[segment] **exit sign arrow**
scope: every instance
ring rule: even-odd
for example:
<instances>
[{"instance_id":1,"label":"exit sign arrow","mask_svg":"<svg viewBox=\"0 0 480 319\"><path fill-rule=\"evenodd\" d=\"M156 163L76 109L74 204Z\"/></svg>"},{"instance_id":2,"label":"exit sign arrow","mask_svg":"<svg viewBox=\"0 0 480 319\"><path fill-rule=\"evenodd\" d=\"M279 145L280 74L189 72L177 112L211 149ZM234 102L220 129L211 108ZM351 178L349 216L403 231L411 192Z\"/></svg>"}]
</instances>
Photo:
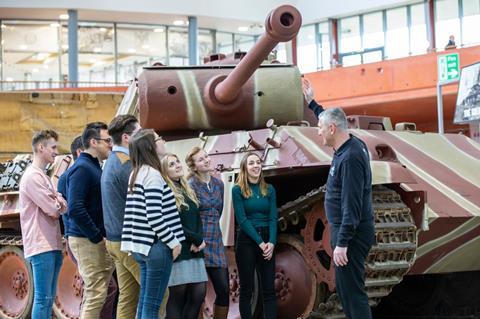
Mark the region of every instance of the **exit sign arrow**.
<instances>
[{"instance_id":1,"label":"exit sign arrow","mask_svg":"<svg viewBox=\"0 0 480 319\"><path fill-rule=\"evenodd\" d=\"M452 54L441 55L437 56L438 78L438 83L450 82L459 79L460 74L459 70L460 66L459 59L459 53L450 53Z\"/></svg>"}]
</instances>

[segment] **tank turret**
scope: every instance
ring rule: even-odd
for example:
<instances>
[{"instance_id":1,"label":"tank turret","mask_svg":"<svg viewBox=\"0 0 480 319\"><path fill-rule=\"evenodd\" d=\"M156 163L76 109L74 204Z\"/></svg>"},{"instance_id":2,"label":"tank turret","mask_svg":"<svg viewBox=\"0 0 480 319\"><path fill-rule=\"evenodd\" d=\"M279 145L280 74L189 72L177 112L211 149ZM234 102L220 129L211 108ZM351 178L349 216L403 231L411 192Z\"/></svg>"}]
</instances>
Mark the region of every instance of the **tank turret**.
<instances>
[{"instance_id":1,"label":"tank turret","mask_svg":"<svg viewBox=\"0 0 480 319\"><path fill-rule=\"evenodd\" d=\"M270 12L265 23L265 33L260 36L256 44L241 60L237 65L210 65L186 67L177 67L155 66L145 68L138 80L139 94L139 116L142 127L151 127L163 134L174 131L223 129L251 129L263 127L268 119L273 117L278 124L283 124L293 120L301 120L303 116L303 98L301 88L300 73L295 66L275 64L267 65L261 64L279 42L289 41L296 36L301 25L301 16L297 9L289 5L283 5Z\"/></svg>"}]
</instances>

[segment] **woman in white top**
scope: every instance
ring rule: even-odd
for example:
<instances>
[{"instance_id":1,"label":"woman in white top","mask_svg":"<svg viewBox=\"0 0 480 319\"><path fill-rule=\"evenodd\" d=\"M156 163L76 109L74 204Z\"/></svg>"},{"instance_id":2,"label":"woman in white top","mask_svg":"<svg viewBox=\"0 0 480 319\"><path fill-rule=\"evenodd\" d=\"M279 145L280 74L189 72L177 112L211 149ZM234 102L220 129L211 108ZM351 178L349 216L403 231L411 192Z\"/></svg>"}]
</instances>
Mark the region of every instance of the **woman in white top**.
<instances>
[{"instance_id":1,"label":"woman in white top","mask_svg":"<svg viewBox=\"0 0 480 319\"><path fill-rule=\"evenodd\" d=\"M134 135L129 145L129 150L132 166L127 196L122 236L121 250L132 253L135 259L140 265L140 290L139 303L137 309L137 319L148 319L157 318L158 314L169 279L173 261L179 254L181 250L180 242L185 239L174 196L171 190L162 177L159 170L161 166L159 157L165 153L164 140L151 129L142 129Z\"/></svg>"}]
</instances>

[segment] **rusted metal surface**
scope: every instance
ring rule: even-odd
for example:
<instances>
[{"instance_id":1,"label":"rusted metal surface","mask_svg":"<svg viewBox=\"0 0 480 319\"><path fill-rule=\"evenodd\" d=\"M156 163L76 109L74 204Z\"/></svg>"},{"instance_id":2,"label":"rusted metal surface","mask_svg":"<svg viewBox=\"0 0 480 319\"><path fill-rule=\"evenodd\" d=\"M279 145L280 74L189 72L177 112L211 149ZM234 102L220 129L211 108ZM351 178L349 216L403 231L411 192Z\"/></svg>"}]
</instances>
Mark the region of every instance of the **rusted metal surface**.
<instances>
[{"instance_id":1,"label":"rusted metal surface","mask_svg":"<svg viewBox=\"0 0 480 319\"><path fill-rule=\"evenodd\" d=\"M0 302L0 318L28 318L33 301L33 277L30 264L24 259L22 250L12 246L8 246L0 249L0 291L1 295Z\"/></svg>"},{"instance_id":2,"label":"rusted metal surface","mask_svg":"<svg viewBox=\"0 0 480 319\"><path fill-rule=\"evenodd\" d=\"M83 295L83 281L76 266L65 251L62 266L59 275L57 289L57 293L53 309L59 319L77 319L79 318L81 302Z\"/></svg>"},{"instance_id":3,"label":"rusted metal surface","mask_svg":"<svg viewBox=\"0 0 480 319\"><path fill-rule=\"evenodd\" d=\"M275 255L276 270L275 275L275 290L277 298L278 318L286 319L302 317L303 318L307 317L316 306L317 284L314 273L306 262L305 251L305 246L300 237L287 235L281 235L278 237Z\"/></svg>"}]
</instances>

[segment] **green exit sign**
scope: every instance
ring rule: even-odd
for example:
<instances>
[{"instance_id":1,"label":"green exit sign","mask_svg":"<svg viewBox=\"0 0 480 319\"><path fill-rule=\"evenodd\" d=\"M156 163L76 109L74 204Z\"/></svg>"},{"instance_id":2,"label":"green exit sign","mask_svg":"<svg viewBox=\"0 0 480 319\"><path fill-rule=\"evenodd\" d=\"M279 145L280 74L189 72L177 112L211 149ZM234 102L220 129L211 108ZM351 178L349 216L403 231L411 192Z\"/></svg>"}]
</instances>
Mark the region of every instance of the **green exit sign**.
<instances>
[{"instance_id":1,"label":"green exit sign","mask_svg":"<svg viewBox=\"0 0 480 319\"><path fill-rule=\"evenodd\" d=\"M438 74L438 81L439 83L443 82L447 82L459 79L460 75L459 68L460 68L459 59L459 53L453 53L451 54L441 55L437 56Z\"/></svg>"}]
</instances>

